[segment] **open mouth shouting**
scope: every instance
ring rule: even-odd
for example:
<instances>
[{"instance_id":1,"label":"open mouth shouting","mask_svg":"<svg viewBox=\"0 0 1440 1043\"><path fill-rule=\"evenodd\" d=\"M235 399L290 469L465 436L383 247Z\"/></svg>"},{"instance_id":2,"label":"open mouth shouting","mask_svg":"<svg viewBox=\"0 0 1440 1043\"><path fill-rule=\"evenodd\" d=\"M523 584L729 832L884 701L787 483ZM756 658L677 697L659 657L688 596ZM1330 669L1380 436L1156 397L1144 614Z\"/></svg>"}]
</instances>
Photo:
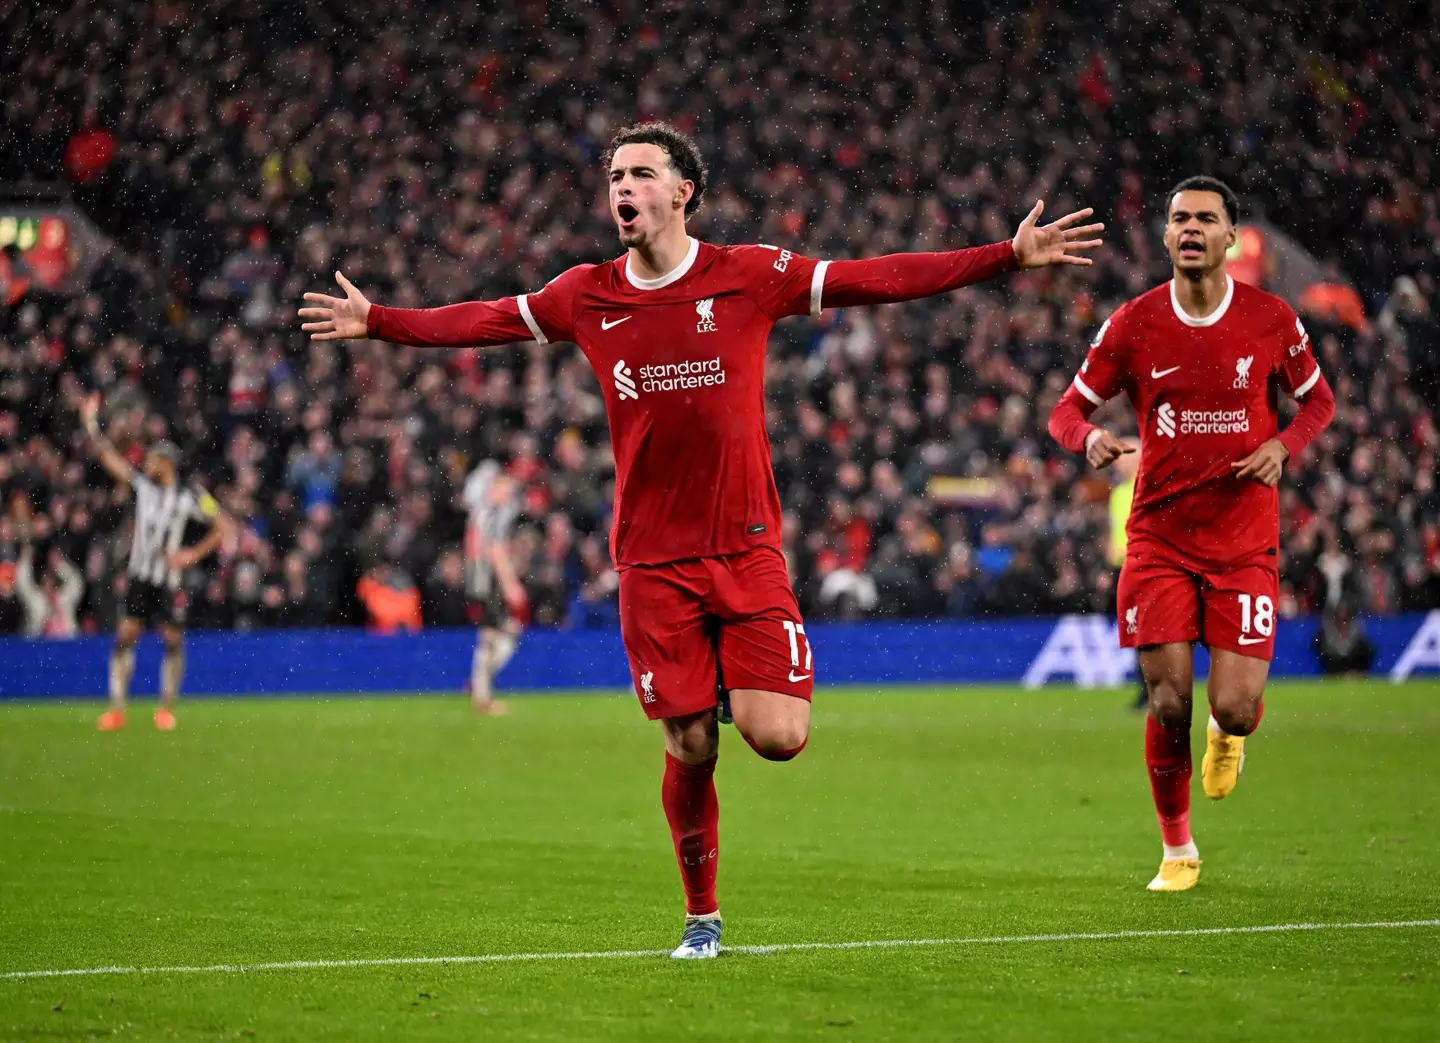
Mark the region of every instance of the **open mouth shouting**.
<instances>
[{"instance_id":1,"label":"open mouth shouting","mask_svg":"<svg viewBox=\"0 0 1440 1043\"><path fill-rule=\"evenodd\" d=\"M1205 255L1205 245L1202 239L1196 238L1181 240L1178 250L1180 257L1188 259L1202 259Z\"/></svg>"},{"instance_id":2,"label":"open mouth shouting","mask_svg":"<svg viewBox=\"0 0 1440 1043\"><path fill-rule=\"evenodd\" d=\"M616 212L619 219L621 229L625 231L632 230L639 215L639 209L632 203L628 201L621 201L616 206Z\"/></svg>"}]
</instances>

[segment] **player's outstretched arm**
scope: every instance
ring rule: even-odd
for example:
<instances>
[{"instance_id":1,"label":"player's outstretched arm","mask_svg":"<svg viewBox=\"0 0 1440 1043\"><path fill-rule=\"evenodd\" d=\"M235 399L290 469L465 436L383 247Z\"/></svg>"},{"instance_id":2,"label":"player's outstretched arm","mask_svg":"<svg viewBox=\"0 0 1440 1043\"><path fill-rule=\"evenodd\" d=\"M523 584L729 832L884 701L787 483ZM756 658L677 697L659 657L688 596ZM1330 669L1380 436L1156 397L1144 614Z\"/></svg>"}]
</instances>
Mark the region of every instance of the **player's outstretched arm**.
<instances>
[{"instance_id":1,"label":"player's outstretched arm","mask_svg":"<svg viewBox=\"0 0 1440 1043\"><path fill-rule=\"evenodd\" d=\"M366 338L371 302L338 270L334 277L346 295L343 299L313 292L304 293L304 299L312 306L301 308L298 313L299 317L308 321L303 323L302 330L310 333L312 340L323 341Z\"/></svg>"},{"instance_id":2,"label":"player's outstretched arm","mask_svg":"<svg viewBox=\"0 0 1440 1043\"><path fill-rule=\"evenodd\" d=\"M133 470L130 464L116 449L100 429L98 419L100 407L100 397L98 393L86 397L80 405L80 417L88 439L95 448L100 462L106 471L118 482L129 484L132 478Z\"/></svg>"},{"instance_id":3,"label":"player's outstretched arm","mask_svg":"<svg viewBox=\"0 0 1440 1043\"><path fill-rule=\"evenodd\" d=\"M1094 213L1093 208L1084 208L1044 226L1037 224L1044 208L1044 200L1037 200L1033 208L1021 223L1011 241L1017 266L1024 269L1060 264L1086 266L1093 264L1091 259L1082 255L1103 245L1103 240L1098 237L1105 227L1103 223L1079 224Z\"/></svg>"},{"instance_id":4,"label":"player's outstretched arm","mask_svg":"<svg viewBox=\"0 0 1440 1043\"><path fill-rule=\"evenodd\" d=\"M482 347L532 340L548 340L528 302L530 294L493 301L473 301L443 307L423 309L391 308L373 304L339 271L335 278L345 294L343 299L311 291L303 295L308 306L298 309L303 328L315 341L325 341L368 338L396 343L432 347ZM565 323L552 321L552 334ZM547 299L557 295L547 291Z\"/></svg>"},{"instance_id":5,"label":"player's outstretched arm","mask_svg":"<svg viewBox=\"0 0 1440 1043\"><path fill-rule=\"evenodd\" d=\"M810 313L817 316L821 309L907 301L928 297L989 279L1008 271L1054 264L1090 265L1091 260L1081 255L1101 245L1102 223L1079 224L1094 213L1086 208L1041 228L1037 223L1044 204L1037 203L1012 240L974 248L938 253L900 253L865 259L821 262L812 288Z\"/></svg>"}]
</instances>

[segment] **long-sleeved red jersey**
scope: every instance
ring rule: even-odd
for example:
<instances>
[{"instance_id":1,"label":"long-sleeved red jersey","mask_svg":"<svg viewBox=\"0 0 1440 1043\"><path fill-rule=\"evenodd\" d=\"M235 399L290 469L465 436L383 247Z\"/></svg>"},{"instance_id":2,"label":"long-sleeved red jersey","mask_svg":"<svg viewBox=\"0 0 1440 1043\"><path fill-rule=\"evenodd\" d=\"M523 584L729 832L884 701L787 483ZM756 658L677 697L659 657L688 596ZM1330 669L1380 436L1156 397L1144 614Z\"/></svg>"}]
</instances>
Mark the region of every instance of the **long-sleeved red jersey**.
<instances>
[{"instance_id":1,"label":"long-sleeved red jersey","mask_svg":"<svg viewBox=\"0 0 1440 1043\"><path fill-rule=\"evenodd\" d=\"M1278 492L1252 479L1236 479L1232 465L1276 435L1294 458L1334 417L1334 396L1318 366L1301 321L1282 299L1230 279L1225 297L1212 315L1198 320L1183 312L1169 282L1125 303L1100 330L1080 371L1050 416L1049 431L1067 449L1083 453L1093 411L1111 397L1125 393L1136 410L1141 432L1141 460L1127 531L1129 553L1152 541L1203 566L1222 566L1276 548L1279 535ZM1302 401L1300 411L1282 433L1278 431L1278 392L1282 390Z\"/></svg>"},{"instance_id":2,"label":"long-sleeved red jersey","mask_svg":"<svg viewBox=\"0 0 1440 1043\"><path fill-rule=\"evenodd\" d=\"M685 260L667 275L650 281L631 276L625 256L605 264L572 267L535 294L417 311L372 306L367 326L372 336L393 342L433 346L482 346L526 340L578 342L602 383L618 474L612 552L618 568L732 554L780 542L780 502L774 481L764 413L765 350L772 325L785 315L819 315L822 309L909 300L933 295L989 278L1016 266L1010 242L948 253L891 255L856 261L819 261L767 246L715 247L692 239Z\"/></svg>"}]
</instances>

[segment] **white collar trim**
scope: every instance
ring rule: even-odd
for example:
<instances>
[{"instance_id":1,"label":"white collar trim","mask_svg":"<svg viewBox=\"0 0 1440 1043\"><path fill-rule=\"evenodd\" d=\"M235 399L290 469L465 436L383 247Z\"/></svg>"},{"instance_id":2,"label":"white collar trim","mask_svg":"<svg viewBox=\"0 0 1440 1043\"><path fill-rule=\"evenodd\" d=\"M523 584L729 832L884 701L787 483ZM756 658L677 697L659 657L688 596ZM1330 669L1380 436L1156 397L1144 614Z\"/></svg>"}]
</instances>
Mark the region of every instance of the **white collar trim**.
<instances>
[{"instance_id":1,"label":"white collar trim","mask_svg":"<svg viewBox=\"0 0 1440 1043\"><path fill-rule=\"evenodd\" d=\"M1235 284L1233 278L1227 274L1227 289L1219 305L1207 316L1196 318L1185 312L1179 301L1174 278L1170 282L1170 299L1174 313L1183 324L1192 327L1207 327L1215 324L1224 316L1233 299Z\"/></svg>"},{"instance_id":2,"label":"white collar trim","mask_svg":"<svg viewBox=\"0 0 1440 1043\"><path fill-rule=\"evenodd\" d=\"M627 256L625 266L626 278L634 288L646 291L659 289L675 283L685 276L693 265L698 255L699 241L692 237L687 237L690 245L685 257L673 270L657 278L645 279L633 275L630 270Z\"/></svg>"}]
</instances>

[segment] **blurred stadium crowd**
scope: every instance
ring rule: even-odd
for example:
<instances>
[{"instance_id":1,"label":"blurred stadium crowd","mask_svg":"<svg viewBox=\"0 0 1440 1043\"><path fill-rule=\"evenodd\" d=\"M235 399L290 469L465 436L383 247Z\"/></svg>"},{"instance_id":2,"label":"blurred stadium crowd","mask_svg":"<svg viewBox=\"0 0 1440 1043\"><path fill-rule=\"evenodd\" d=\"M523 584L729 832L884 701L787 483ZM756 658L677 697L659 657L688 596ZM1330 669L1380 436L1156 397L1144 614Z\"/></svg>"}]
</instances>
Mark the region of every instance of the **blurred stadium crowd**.
<instances>
[{"instance_id":1,"label":"blurred stadium crowd","mask_svg":"<svg viewBox=\"0 0 1440 1043\"><path fill-rule=\"evenodd\" d=\"M337 267L380 302L410 306L530 291L572 264L616 255L598 156L615 128L643 117L668 117L698 137L715 185L693 234L721 243L760 241L823 257L953 248L1006 238L1030 201L1044 196L1053 214L1093 204L1112 240L1093 268L1025 274L932 301L785 323L772 342L769 422L794 577L807 616L929 616L1108 610L1112 583L1106 545L1108 484L1046 439L1043 424L1100 321L1122 301L1169 276L1157 228L1165 188L1186 173L1215 173L1358 292L1367 317L1311 316L1306 322L1339 401L1336 423L1287 473L1283 503L1284 612L1311 610L1345 599L1366 612L1440 606L1440 498L1435 489L1440 360L1436 289L1440 21L1433 3L1316 0L1294 21L1215 3L974 4L961 19L940 3L782 5L765 2L568 5L251 4L74 0L12 7L6 36L0 182L59 181L118 245L79 296L12 295L0 312L0 625L23 626L24 589L53 605L69 589L80 626L110 627L122 592L127 499L87 459L74 410L85 389L105 392L107 425L121 447L167 436L183 447L183 467L244 524L240 540L187 578L192 626L252 627L366 621L355 587L365 575L421 590L427 623L463 623L460 484L481 458L497 457L523 484L525 512L515 551L539 623L612 621L614 583L605 548L613 473L598 385L573 345L435 352L372 343L310 346L293 318L302 291L330 286Z\"/></svg>"}]
</instances>

